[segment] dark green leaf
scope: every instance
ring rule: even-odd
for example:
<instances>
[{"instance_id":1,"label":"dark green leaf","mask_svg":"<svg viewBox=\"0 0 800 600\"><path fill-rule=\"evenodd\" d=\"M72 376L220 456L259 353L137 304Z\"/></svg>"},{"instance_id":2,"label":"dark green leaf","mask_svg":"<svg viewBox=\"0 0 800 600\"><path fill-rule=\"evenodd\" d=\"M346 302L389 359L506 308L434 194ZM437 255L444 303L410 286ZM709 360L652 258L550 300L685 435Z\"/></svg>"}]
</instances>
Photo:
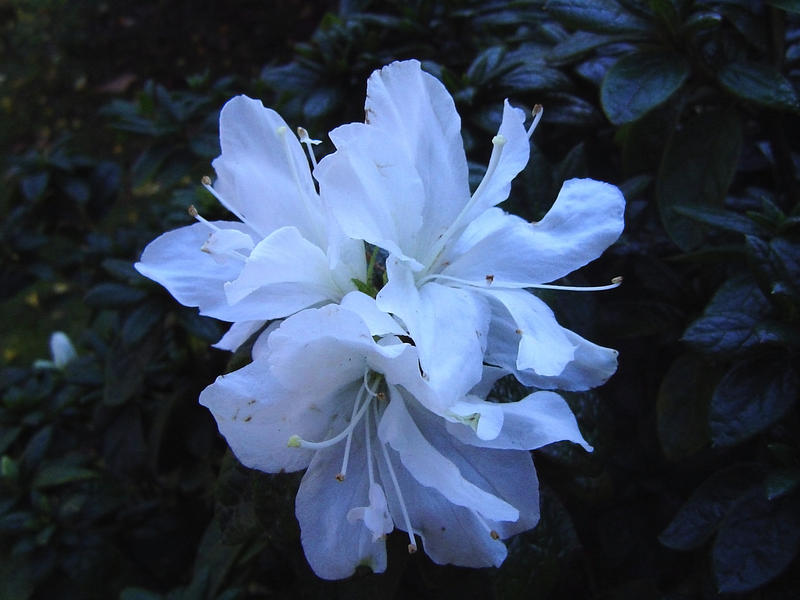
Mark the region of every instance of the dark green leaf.
<instances>
[{"instance_id":1,"label":"dark green leaf","mask_svg":"<svg viewBox=\"0 0 800 600\"><path fill-rule=\"evenodd\" d=\"M551 49L547 56L549 62L557 64L567 63L599 47L609 44L625 40L625 36L615 36L599 34L583 31L578 31L559 43Z\"/></svg>"},{"instance_id":2,"label":"dark green leaf","mask_svg":"<svg viewBox=\"0 0 800 600\"><path fill-rule=\"evenodd\" d=\"M800 468L794 467L792 468L785 468L777 469L768 473L765 483L765 487L766 495L769 500L773 500L782 497L796 489L800 483Z\"/></svg>"},{"instance_id":3,"label":"dark green leaf","mask_svg":"<svg viewBox=\"0 0 800 600\"><path fill-rule=\"evenodd\" d=\"M766 429L783 416L796 402L800 383L797 372L786 361L770 356L743 361L737 364L724 376L715 389L710 406L709 417L713 443L718 446L727 446L739 443Z\"/></svg>"},{"instance_id":4,"label":"dark green leaf","mask_svg":"<svg viewBox=\"0 0 800 600\"><path fill-rule=\"evenodd\" d=\"M687 123L682 130L675 133L667 144L660 167L656 187L656 193L661 220L671 239L684 251L695 249L703 242L704 230L699 224L676 213L673 208L677 206L688 206L694 208L721 207L738 163L742 138L740 118L733 112L712 112L699 115Z\"/></svg>"},{"instance_id":5,"label":"dark green leaf","mask_svg":"<svg viewBox=\"0 0 800 600\"><path fill-rule=\"evenodd\" d=\"M154 326L162 319L163 313L157 305L151 304L145 304L133 310L124 321L121 332L121 338L124 345L131 345L135 344L151 331Z\"/></svg>"},{"instance_id":6,"label":"dark green leaf","mask_svg":"<svg viewBox=\"0 0 800 600\"><path fill-rule=\"evenodd\" d=\"M652 51L637 53L625 56L615 63L605 76L601 88L601 100L603 109L611 122L618 125L637 120L649 111L665 102L681 87L688 77L690 72L688 64L684 58L671 52Z\"/></svg>"},{"instance_id":7,"label":"dark green leaf","mask_svg":"<svg viewBox=\"0 0 800 600\"><path fill-rule=\"evenodd\" d=\"M539 64L525 64L515 68L501 77L499 83L504 87L517 93L547 90L563 90L572 88L572 83L562 71Z\"/></svg>"},{"instance_id":8,"label":"dark green leaf","mask_svg":"<svg viewBox=\"0 0 800 600\"><path fill-rule=\"evenodd\" d=\"M92 470L72 464L61 461L45 464L37 473L33 481L33 486L38 489L43 489L80 481L97 477L97 473Z\"/></svg>"},{"instance_id":9,"label":"dark green leaf","mask_svg":"<svg viewBox=\"0 0 800 600\"><path fill-rule=\"evenodd\" d=\"M753 63L737 62L728 64L718 71L717 77L721 85L730 93L740 98L768 108L785 111L798 111L800 107L796 93L791 83L780 73L769 66Z\"/></svg>"},{"instance_id":10,"label":"dark green leaf","mask_svg":"<svg viewBox=\"0 0 800 600\"><path fill-rule=\"evenodd\" d=\"M22 426L0 426L0 454L4 453L11 444L15 441L22 430Z\"/></svg>"},{"instance_id":11,"label":"dark green leaf","mask_svg":"<svg viewBox=\"0 0 800 600\"><path fill-rule=\"evenodd\" d=\"M91 193L89 184L85 180L75 177L70 177L64 181L61 187L63 191L70 199L79 204L83 204L87 202Z\"/></svg>"},{"instance_id":12,"label":"dark green leaf","mask_svg":"<svg viewBox=\"0 0 800 600\"><path fill-rule=\"evenodd\" d=\"M53 425L47 425L35 433L28 442L22 455L20 463L23 471L31 472L36 469L44 457L50 445L52 439L53 429Z\"/></svg>"},{"instance_id":13,"label":"dark green leaf","mask_svg":"<svg viewBox=\"0 0 800 600\"><path fill-rule=\"evenodd\" d=\"M101 283L89 290L84 299L86 305L95 308L118 308L135 304L141 301L146 297L146 293L142 290L125 285L116 283Z\"/></svg>"},{"instance_id":14,"label":"dark green leaf","mask_svg":"<svg viewBox=\"0 0 800 600\"><path fill-rule=\"evenodd\" d=\"M708 418L708 405L713 387L714 373L698 356L684 355L677 358L672 364L662 380L658 393L656 408L657 412L657 433L663 450L668 459L675 460L690 456L709 444Z\"/></svg>"},{"instance_id":15,"label":"dark green leaf","mask_svg":"<svg viewBox=\"0 0 800 600\"><path fill-rule=\"evenodd\" d=\"M163 596L159 594L151 592L145 589L134 587L130 587L122 590L120 594L119 600L163 600Z\"/></svg>"},{"instance_id":16,"label":"dark green leaf","mask_svg":"<svg viewBox=\"0 0 800 600\"><path fill-rule=\"evenodd\" d=\"M29 201L34 201L41 197L47 187L49 180L49 174L46 172L36 174L26 177L20 181L20 188L25 199Z\"/></svg>"},{"instance_id":17,"label":"dark green leaf","mask_svg":"<svg viewBox=\"0 0 800 600\"><path fill-rule=\"evenodd\" d=\"M659 537L659 541L664 545L675 550L691 550L702 546L713 534L723 519L739 499L750 490L756 489L761 490L760 485L763 474L758 466L746 464L741 464L716 472L699 486L691 495Z\"/></svg>"},{"instance_id":18,"label":"dark green leaf","mask_svg":"<svg viewBox=\"0 0 800 600\"><path fill-rule=\"evenodd\" d=\"M603 33L639 33L648 29L650 24L627 11L619 4L613 0L550 0L545 4L545 9L560 22L572 28Z\"/></svg>"},{"instance_id":19,"label":"dark green leaf","mask_svg":"<svg viewBox=\"0 0 800 600\"><path fill-rule=\"evenodd\" d=\"M712 354L733 354L750 348L760 342L757 326L769 312L770 305L754 281L747 276L727 280L716 293L701 317L694 321L681 338L701 351Z\"/></svg>"},{"instance_id":20,"label":"dark green leaf","mask_svg":"<svg viewBox=\"0 0 800 600\"><path fill-rule=\"evenodd\" d=\"M757 224L751 220L734 212L718 208L710 207L675 206L674 211L681 215L686 216L694 220L728 231L749 235L756 235L763 234L764 230Z\"/></svg>"},{"instance_id":21,"label":"dark green leaf","mask_svg":"<svg viewBox=\"0 0 800 600\"><path fill-rule=\"evenodd\" d=\"M498 75L498 70L502 62L505 55L505 49L500 46L493 46L481 52L473 61L468 68L466 74L467 79L474 85L482 85L489 81Z\"/></svg>"},{"instance_id":22,"label":"dark green leaf","mask_svg":"<svg viewBox=\"0 0 800 600\"><path fill-rule=\"evenodd\" d=\"M721 526L712 551L713 567L719 591L723 593L744 593L755 589L769 582L782 572L792 562L800 547L800 512L790 498L771 501L765 498L762 490L755 490L740 500L728 514Z\"/></svg>"},{"instance_id":23,"label":"dark green leaf","mask_svg":"<svg viewBox=\"0 0 800 600\"><path fill-rule=\"evenodd\" d=\"M800 13L800 0L767 0L767 3L771 5L782 9L788 12Z\"/></svg>"}]
</instances>

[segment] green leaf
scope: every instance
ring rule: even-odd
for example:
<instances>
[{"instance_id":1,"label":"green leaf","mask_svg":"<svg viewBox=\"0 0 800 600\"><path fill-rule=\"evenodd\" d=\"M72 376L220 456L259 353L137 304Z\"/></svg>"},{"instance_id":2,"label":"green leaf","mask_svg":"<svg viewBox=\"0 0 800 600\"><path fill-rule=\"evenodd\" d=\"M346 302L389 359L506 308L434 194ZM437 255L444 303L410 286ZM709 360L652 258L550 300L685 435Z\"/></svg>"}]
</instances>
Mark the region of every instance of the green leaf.
<instances>
[{"instance_id":1,"label":"green leaf","mask_svg":"<svg viewBox=\"0 0 800 600\"><path fill-rule=\"evenodd\" d=\"M649 29L649 23L626 11L620 4L613 0L549 0L545 6L545 10L561 23L570 27L600 33L639 33Z\"/></svg>"},{"instance_id":2,"label":"green leaf","mask_svg":"<svg viewBox=\"0 0 800 600\"><path fill-rule=\"evenodd\" d=\"M708 207L675 206L674 211L681 215L685 216L702 223L724 230L747 235L757 235L765 233L763 228L750 219L731 211L718 208Z\"/></svg>"},{"instance_id":3,"label":"green leaf","mask_svg":"<svg viewBox=\"0 0 800 600\"><path fill-rule=\"evenodd\" d=\"M467 69L466 76L468 80L475 85L483 85L498 75L498 70L502 64L506 49L501 46L492 46L478 54Z\"/></svg>"},{"instance_id":4,"label":"green leaf","mask_svg":"<svg viewBox=\"0 0 800 600\"><path fill-rule=\"evenodd\" d=\"M672 461L690 456L708 445L709 441L708 418L708 406L713 388L713 372L699 357L691 355L682 355L673 362L663 378L659 388L656 407L657 413L657 430L659 441L666 457Z\"/></svg>"},{"instance_id":5,"label":"green leaf","mask_svg":"<svg viewBox=\"0 0 800 600\"><path fill-rule=\"evenodd\" d=\"M101 283L89 290L84 299L85 304L94 308L118 308L135 304L143 300L147 294L143 290L122 284L116 283Z\"/></svg>"},{"instance_id":6,"label":"green leaf","mask_svg":"<svg viewBox=\"0 0 800 600\"><path fill-rule=\"evenodd\" d=\"M776 359L773 355L744 361L737 364L724 376L717 386L712 397L709 413L709 420L714 446L728 446L737 444L765 430L782 417L795 404L800 385L800 380L794 368L784 360Z\"/></svg>"},{"instance_id":7,"label":"green leaf","mask_svg":"<svg viewBox=\"0 0 800 600\"><path fill-rule=\"evenodd\" d=\"M556 64L562 64L570 62L595 49L608 44L624 41L626 36L617 35L613 36L594 33L583 31L577 31L566 39L561 41L552 48L547 56L548 62Z\"/></svg>"},{"instance_id":8,"label":"green leaf","mask_svg":"<svg viewBox=\"0 0 800 600\"><path fill-rule=\"evenodd\" d=\"M687 122L682 130L675 133L668 142L662 159L656 184L656 194L661 220L670 238L684 251L694 250L703 242L704 230L698 223L676 213L674 207L687 206L694 208L721 207L738 164L742 139L741 124L737 113L727 111L704 113Z\"/></svg>"},{"instance_id":9,"label":"green leaf","mask_svg":"<svg viewBox=\"0 0 800 600\"><path fill-rule=\"evenodd\" d=\"M637 53L625 56L617 61L606 74L601 87L601 101L604 111L612 123L619 125L637 120L651 110L667 101L683 84L690 74L689 65L682 56L670 52L656 51Z\"/></svg>"},{"instance_id":10,"label":"green leaf","mask_svg":"<svg viewBox=\"0 0 800 600\"><path fill-rule=\"evenodd\" d=\"M38 471L33 481L33 488L42 489L53 487L97 477L97 473L93 470L60 461L57 461L52 463L46 464Z\"/></svg>"},{"instance_id":11,"label":"green leaf","mask_svg":"<svg viewBox=\"0 0 800 600\"><path fill-rule=\"evenodd\" d=\"M772 500L782 497L795 490L800 484L800 468L794 467L784 468L776 469L768 473L765 483L765 488L767 499Z\"/></svg>"},{"instance_id":12,"label":"green leaf","mask_svg":"<svg viewBox=\"0 0 800 600\"><path fill-rule=\"evenodd\" d=\"M800 0L767 0L767 3L771 5L784 10L788 12L800 13Z\"/></svg>"},{"instance_id":13,"label":"green leaf","mask_svg":"<svg viewBox=\"0 0 800 600\"><path fill-rule=\"evenodd\" d=\"M690 325L682 337L683 341L706 353L729 355L749 349L760 342L757 326L769 312L770 305L752 278L745 276L731 279L725 282L716 293L702 315Z\"/></svg>"},{"instance_id":14,"label":"green leaf","mask_svg":"<svg viewBox=\"0 0 800 600\"><path fill-rule=\"evenodd\" d=\"M120 594L119 600L162 600L163 596L145 589L136 587L129 587L122 590Z\"/></svg>"},{"instance_id":15,"label":"green leaf","mask_svg":"<svg viewBox=\"0 0 800 600\"><path fill-rule=\"evenodd\" d=\"M754 489L761 490L760 485L763 475L759 467L749 464L740 464L716 472L698 486L659 536L659 540L664 546L677 550L692 550L700 547L712 536L723 519L739 499L747 492Z\"/></svg>"},{"instance_id":16,"label":"green leaf","mask_svg":"<svg viewBox=\"0 0 800 600\"><path fill-rule=\"evenodd\" d=\"M735 96L765 107L783 111L797 112L800 108L797 96L791 83L782 75L772 67L755 63L735 62L727 65L718 71L717 76L722 87Z\"/></svg>"},{"instance_id":17,"label":"green leaf","mask_svg":"<svg viewBox=\"0 0 800 600\"><path fill-rule=\"evenodd\" d=\"M721 526L712 551L713 568L719 591L723 593L742 593L754 590L774 579L792 562L800 547L800 512L790 498L768 501L760 488L742 498L729 513Z\"/></svg>"}]
</instances>

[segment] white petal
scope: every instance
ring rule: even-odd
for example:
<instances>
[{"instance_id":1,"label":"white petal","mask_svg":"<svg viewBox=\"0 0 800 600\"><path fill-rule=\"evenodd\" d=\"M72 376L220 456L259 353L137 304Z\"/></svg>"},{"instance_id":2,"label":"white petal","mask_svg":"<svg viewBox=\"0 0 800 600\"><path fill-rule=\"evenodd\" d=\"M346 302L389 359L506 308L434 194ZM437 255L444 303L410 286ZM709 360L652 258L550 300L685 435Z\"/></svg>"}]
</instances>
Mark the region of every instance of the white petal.
<instances>
[{"instance_id":1,"label":"white petal","mask_svg":"<svg viewBox=\"0 0 800 600\"><path fill-rule=\"evenodd\" d=\"M204 252L211 254L217 262L224 262L230 258L230 254L243 251L245 256L253 249L254 243L251 236L241 231L234 229L221 229L211 233L201 248Z\"/></svg>"},{"instance_id":2,"label":"white petal","mask_svg":"<svg viewBox=\"0 0 800 600\"><path fill-rule=\"evenodd\" d=\"M259 320L253 321L245 321L233 323L232 325L219 341L211 346L223 350L234 352L256 332L265 324L265 321Z\"/></svg>"},{"instance_id":3,"label":"white petal","mask_svg":"<svg viewBox=\"0 0 800 600\"><path fill-rule=\"evenodd\" d=\"M495 140L501 139L500 146L495 146L494 152L500 152L496 165L487 172L473 198L474 203L469 212L465 217L465 222L469 223L489 208L502 202L508 198L512 181L526 165L529 159L530 151L530 146L524 123L526 118L525 113L521 109L512 107L506 98L504 105L502 121Z\"/></svg>"},{"instance_id":4,"label":"white petal","mask_svg":"<svg viewBox=\"0 0 800 600\"><path fill-rule=\"evenodd\" d=\"M602 385L616 371L618 351L592 343L566 328L561 329L574 350L574 359L568 363L560 374L555 376L544 376L531 369L520 370L516 367L519 348L519 336L516 332L517 326L508 311L493 310L485 359L487 363L498 366L507 373L513 373L518 380L525 385L546 389L560 389L568 391L583 391Z\"/></svg>"},{"instance_id":5,"label":"white petal","mask_svg":"<svg viewBox=\"0 0 800 600\"><path fill-rule=\"evenodd\" d=\"M575 349L566 335L565 330L558 324L552 311L546 304L532 294L524 290L509 290L491 289L484 292L489 297L502 304L516 325L515 333L519 339L518 354L515 363L518 370L531 370L542 376L558 376L574 358ZM504 310L495 305L494 310Z\"/></svg>"},{"instance_id":6,"label":"white petal","mask_svg":"<svg viewBox=\"0 0 800 600\"><path fill-rule=\"evenodd\" d=\"M255 361L241 369L220 377L200 394L200 403L210 409L222 434L240 461L246 466L268 472L293 471L305 468L311 459L312 451L286 446L290 436L297 435L311 441L317 441L327 435L333 422L351 409L358 387L346 388L339 393L326 396L302 396L284 389L271 374L266 361Z\"/></svg>"},{"instance_id":7,"label":"white petal","mask_svg":"<svg viewBox=\"0 0 800 600\"><path fill-rule=\"evenodd\" d=\"M326 244L322 208L311 178L308 162L297 138L281 117L273 110L265 108L260 101L243 96L237 96L226 103L220 114L220 138L222 154L212 163L218 175L214 188L228 207L264 237L276 229L288 225L297 227L306 238L320 245Z\"/></svg>"},{"instance_id":8,"label":"white petal","mask_svg":"<svg viewBox=\"0 0 800 600\"><path fill-rule=\"evenodd\" d=\"M298 229L294 227L282 227L272 233L256 245L243 267L239 277L224 287L229 304L236 304L257 290L268 292L271 285L291 284L298 298L305 298L305 302L294 309L298 310L323 301L334 301L340 298L341 293L331 279L326 256L321 249L302 237ZM277 314L268 307L264 307L265 318L285 317L286 313Z\"/></svg>"},{"instance_id":9,"label":"white petal","mask_svg":"<svg viewBox=\"0 0 800 600\"><path fill-rule=\"evenodd\" d=\"M447 423L447 430L458 439L465 443L485 448L532 450L559 441L570 441L580 445L590 452L593 448L587 443L580 432L575 416L563 398L554 392L542 391L531 394L517 402L497 404L504 414L502 430L494 439L482 439L469 428L459 424Z\"/></svg>"},{"instance_id":10,"label":"white petal","mask_svg":"<svg viewBox=\"0 0 800 600\"><path fill-rule=\"evenodd\" d=\"M417 289L412 272L407 266L390 256L387 262L389 282L377 295L377 304L381 310L394 314L402 320L416 346L422 369L433 387L440 393L460 397L480 381L489 319L488 303L479 294L430 282Z\"/></svg>"},{"instance_id":11,"label":"white petal","mask_svg":"<svg viewBox=\"0 0 800 600\"><path fill-rule=\"evenodd\" d=\"M450 94L436 78L422 71L419 61L411 60L391 64L373 73L367 81L366 120L369 125L380 129L393 146L400 148L422 182L426 194L418 243L425 249L439 237L455 219L469 198L468 171L460 130L461 122Z\"/></svg>"},{"instance_id":12,"label":"white petal","mask_svg":"<svg viewBox=\"0 0 800 600\"><path fill-rule=\"evenodd\" d=\"M381 486L376 481L369 485L369 502L368 506L361 506L353 508L347 513L347 518L349 522L353 523L359 520L363 521L365 526L372 532L373 541L377 541L389 533L394 529L394 524L389 512L385 495Z\"/></svg>"},{"instance_id":13,"label":"white petal","mask_svg":"<svg viewBox=\"0 0 800 600\"><path fill-rule=\"evenodd\" d=\"M181 304L199 308L201 314L228 321L251 320L262 318L259 308L250 306L231 307L228 303L223 288L224 283L236 278L242 269L243 263L233 257L219 263L213 256L200 250L212 231L205 224L196 223L189 226L167 232L150 242L143 252L140 261L134 265L141 274L164 286ZM237 229L245 233L253 232L244 224L231 222L213 222L218 228Z\"/></svg>"},{"instance_id":14,"label":"white petal","mask_svg":"<svg viewBox=\"0 0 800 600\"><path fill-rule=\"evenodd\" d=\"M454 426L437 418L423 409L410 405L415 420L424 436L429 439L438 451L452 460L465 478L514 506L519 512L519 519L514 521L497 521L487 520L486 524L503 538L534 527L539 519L538 481L529 450L497 450L461 443L446 433L443 424L449 429Z\"/></svg>"},{"instance_id":15,"label":"white petal","mask_svg":"<svg viewBox=\"0 0 800 600\"><path fill-rule=\"evenodd\" d=\"M337 481L335 477L341 467L344 450L344 443L317 452L302 480L296 499L296 515L301 528L301 539L307 560L316 574L323 579L341 579L351 576L359 565L367 565L378 574L386 569L386 554L384 539L373 540L372 531L361 521L354 522L346 518L350 510L363 505L369 498L369 483L366 467L363 429L359 427L353 437L351 446L350 467L343 481Z\"/></svg>"},{"instance_id":16,"label":"white petal","mask_svg":"<svg viewBox=\"0 0 800 600\"><path fill-rule=\"evenodd\" d=\"M423 266L415 261L418 231L423 225L423 206L425 195L422 182L405 156L401 154L395 144L388 143L385 133L363 124L350 124L335 129L330 135L338 150L322 160L315 171L323 198L345 233L350 237L367 241L409 261L418 269Z\"/></svg>"},{"instance_id":17,"label":"white petal","mask_svg":"<svg viewBox=\"0 0 800 600\"><path fill-rule=\"evenodd\" d=\"M369 329L372 336L382 336L387 334L404 335L407 333L394 318L385 312L381 311L377 306L375 300L362 292L355 291L349 293L341 300L340 305L345 308L359 315Z\"/></svg>"},{"instance_id":18,"label":"white petal","mask_svg":"<svg viewBox=\"0 0 800 600\"><path fill-rule=\"evenodd\" d=\"M529 224L517 218L508 218L506 227L492 227L486 236L461 255L451 259L443 274L483 285L487 274L492 274L497 286L525 287L533 284L549 282L564 276L595 259L618 238L623 228L624 198L618 188L609 184L589 179L573 179L565 182L553 206L540 222Z\"/></svg>"},{"instance_id":19,"label":"white petal","mask_svg":"<svg viewBox=\"0 0 800 600\"><path fill-rule=\"evenodd\" d=\"M452 422L454 415L457 423L471 429L480 439L487 440L495 439L502 429L504 418L504 411L501 404L481 400L474 396L468 396L448 407L448 411L445 417Z\"/></svg>"},{"instance_id":20,"label":"white petal","mask_svg":"<svg viewBox=\"0 0 800 600\"><path fill-rule=\"evenodd\" d=\"M378 436L381 442L388 444L397 452L403 465L421 485L436 489L451 503L469 508L479 513L488 519L514 521L519 518L519 512L515 508L499 498L471 483L463 476L456 465L443 455L439 453L421 433L408 411L400 394L394 387L390 387L390 401L381 418L378 429Z\"/></svg>"}]
</instances>

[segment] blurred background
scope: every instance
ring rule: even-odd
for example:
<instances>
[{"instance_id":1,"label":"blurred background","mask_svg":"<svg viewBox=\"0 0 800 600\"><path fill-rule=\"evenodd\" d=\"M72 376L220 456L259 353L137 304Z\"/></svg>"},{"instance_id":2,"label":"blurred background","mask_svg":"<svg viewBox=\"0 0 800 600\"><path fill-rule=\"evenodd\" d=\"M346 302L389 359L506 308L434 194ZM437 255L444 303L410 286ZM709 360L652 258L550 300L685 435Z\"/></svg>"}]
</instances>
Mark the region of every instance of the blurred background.
<instances>
[{"instance_id":1,"label":"blurred background","mask_svg":"<svg viewBox=\"0 0 800 600\"><path fill-rule=\"evenodd\" d=\"M797 411L800 334L800 2L793 0L523 0L157 1L0 0L0 485L0 600L50 599L209 600L284 598L706 599L713 598L794 599L800 594L800 424ZM244 469L231 455L197 396L216 376L249 362L247 347L234 355L209 348L224 332L223 324L198 316L131 268L145 244L160 233L191 222L185 208L192 203L208 218L224 218L224 211L199 184L219 150L217 113L227 99L242 92L258 98L332 149L326 133L340 123L362 120L366 78L373 69L402 58L417 58L454 94L473 178L482 176L506 96L516 106L545 105L528 167L515 181L506 209L531 220L543 216L566 178L591 177L620 185L628 201L625 234L601 259L569 278L570 285L600 284L622 274L622 288L598 294L546 293L562 324L598 343L620 349L620 370L604 388L567 396L594 454L562 442L533 453L542 484L542 521L536 529L509 540L509 557L499 569L470 570L435 565L421 553L408 557L402 536L389 536L389 570L381 576L360 572L345 582L317 580L304 560L292 503L300 475L269 475ZM500 401L522 398L524 390L506 380L492 392ZM76 353L57 336L54 354L49 345L54 331L66 332Z\"/></svg>"}]
</instances>

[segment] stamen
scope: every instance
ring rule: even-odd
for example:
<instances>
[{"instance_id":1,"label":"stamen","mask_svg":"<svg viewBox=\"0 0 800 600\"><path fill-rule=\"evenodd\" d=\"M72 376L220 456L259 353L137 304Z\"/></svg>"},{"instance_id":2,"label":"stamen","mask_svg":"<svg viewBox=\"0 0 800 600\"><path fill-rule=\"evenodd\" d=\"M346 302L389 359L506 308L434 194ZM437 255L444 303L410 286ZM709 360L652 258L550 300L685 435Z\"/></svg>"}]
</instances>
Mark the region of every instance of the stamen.
<instances>
[{"instance_id":1,"label":"stamen","mask_svg":"<svg viewBox=\"0 0 800 600\"><path fill-rule=\"evenodd\" d=\"M321 450L333 446L349 435L361 419L371 403L370 399L367 399L361 406L346 428L343 429L340 433L333 437L320 442L312 442L305 440L297 435L292 435L287 442L287 447L297 447L315 450Z\"/></svg>"},{"instance_id":2,"label":"stamen","mask_svg":"<svg viewBox=\"0 0 800 600\"><path fill-rule=\"evenodd\" d=\"M220 228L208 221L200 215L194 205L189 205L187 210L190 216L191 216L199 222L204 224L214 231L220 231Z\"/></svg>"},{"instance_id":3,"label":"stamen","mask_svg":"<svg viewBox=\"0 0 800 600\"><path fill-rule=\"evenodd\" d=\"M425 272L429 272L436 262L452 236L459 230L465 217L471 210L479 200L497 168L502 152L507 140L503 135L499 134L492 138L493 150L485 173L478 187L472 195L470 199L444 233L438 238L429 255L432 258L427 262L429 266Z\"/></svg>"},{"instance_id":4,"label":"stamen","mask_svg":"<svg viewBox=\"0 0 800 600\"><path fill-rule=\"evenodd\" d=\"M300 142L306 146L306 150L313 168L317 168L317 161L312 146L322 143L320 140L311 139L306 129L302 127L297 127L297 134Z\"/></svg>"},{"instance_id":5,"label":"stamen","mask_svg":"<svg viewBox=\"0 0 800 600\"><path fill-rule=\"evenodd\" d=\"M238 218L242 223L248 222L243 215L237 211L235 207L225 201L222 197L212 186L210 177L204 175L201 179L201 183L206 190L224 206Z\"/></svg>"},{"instance_id":6,"label":"stamen","mask_svg":"<svg viewBox=\"0 0 800 600\"><path fill-rule=\"evenodd\" d=\"M297 191L303 202L309 215L312 217L321 213L321 207L315 205L314 199L310 197L309 193L302 184L300 179L295 160L289 145L288 130L287 126L280 126L276 131L282 142L286 159L289 165L291 175L296 187ZM327 236L326 232L320 228L324 227L319 219L313 219L318 228L317 234L319 240L326 240Z\"/></svg>"},{"instance_id":7,"label":"stamen","mask_svg":"<svg viewBox=\"0 0 800 600\"><path fill-rule=\"evenodd\" d=\"M530 127L527 131L527 137L530 139L533 133L542 117L543 113L543 106L540 104L535 104L532 110L533 121Z\"/></svg>"},{"instance_id":8,"label":"stamen","mask_svg":"<svg viewBox=\"0 0 800 600\"><path fill-rule=\"evenodd\" d=\"M370 424L370 413L368 410L364 417L365 425L366 449L368 468L368 472L370 487L374 484L374 471L371 447Z\"/></svg>"},{"instance_id":9,"label":"stamen","mask_svg":"<svg viewBox=\"0 0 800 600\"><path fill-rule=\"evenodd\" d=\"M499 540L500 536L498 532L490 527L484 518L477 512L473 510L472 512L482 526L493 540Z\"/></svg>"},{"instance_id":10,"label":"stamen","mask_svg":"<svg viewBox=\"0 0 800 600\"><path fill-rule=\"evenodd\" d=\"M620 275L613 278L611 283L607 285L597 286L568 286L553 284L513 283L504 283L494 284L494 276L486 276L484 284L473 281L446 275L433 273L426 276L420 279L417 284L420 287L428 281L435 280L443 280L461 284L473 288L484 289L490 285L504 289L549 289L553 290L587 292L602 291L618 288L622 283L623 279Z\"/></svg>"},{"instance_id":11,"label":"stamen","mask_svg":"<svg viewBox=\"0 0 800 600\"><path fill-rule=\"evenodd\" d=\"M414 533L407 510L397 478L384 443L380 443L381 449L390 474L391 479L399 502L406 529L410 542L408 546L408 550L409 554L413 554L418 550L415 542ZM377 413L377 409L373 404L373 413L378 423Z\"/></svg>"},{"instance_id":12,"label":"stamen","mask_svg":"<svg viewBox=\"0 0 800 600\"><path fill-rule=\"evenodd\" d=\"M353 432L352 430L347 436L345 450L342 465L340 471L336 476L336 479L341 482L345 479L349 458ZM365 388L366 382L361 387L354 401L353 410L351 416L351 422L355 419ZM368 370L365 372L365 376Z\"/></svg>"}]
</instances>

